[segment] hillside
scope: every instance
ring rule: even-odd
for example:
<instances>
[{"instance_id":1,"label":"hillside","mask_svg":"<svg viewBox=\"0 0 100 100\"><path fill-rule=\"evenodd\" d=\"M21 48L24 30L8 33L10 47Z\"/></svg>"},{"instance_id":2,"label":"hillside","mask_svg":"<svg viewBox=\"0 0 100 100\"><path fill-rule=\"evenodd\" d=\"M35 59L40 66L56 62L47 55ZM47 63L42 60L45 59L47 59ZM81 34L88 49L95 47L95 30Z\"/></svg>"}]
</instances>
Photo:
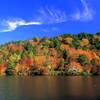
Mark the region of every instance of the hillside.
<instances>
[{"instance_id":1,"label":"hillside","mask_svg":"<svg viewBox=\"0 0 100 100\"><path fill-rule=\"evenodd\" d=\"M91 34L84 33L80 33L80 34L73 35L69 34L65 34L52 38L46 38L48 37L42 38L34 38L30 40L22 41L11 42L0 46L0 75L18 75L22 76L27 75L31 76L38 75L100 75L100 33L96 33L95 35Z\"/></svg>"}]
</instances>

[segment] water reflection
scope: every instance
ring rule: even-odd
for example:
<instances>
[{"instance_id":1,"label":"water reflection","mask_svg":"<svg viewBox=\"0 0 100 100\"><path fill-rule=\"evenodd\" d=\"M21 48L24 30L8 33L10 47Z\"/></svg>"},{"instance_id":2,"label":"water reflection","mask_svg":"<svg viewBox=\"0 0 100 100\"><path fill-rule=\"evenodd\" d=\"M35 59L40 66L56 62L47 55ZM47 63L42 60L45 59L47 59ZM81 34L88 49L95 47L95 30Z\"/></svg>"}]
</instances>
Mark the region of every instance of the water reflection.
<instances>
[{"instance_id":1,"label":"water reflection","mask_svg":"<svg viewBox=\"0 0 100 100\"><path fill-rule=\"evenodd\" d=\"M82 99L80 100L86 99L93 100L100 99L99 94L100 96L100 90L99 86L100 82L99 77L78 77L80 76L74 77L44 77L40 76L42 77L1 77L0 80L0 100L35 100L33 99L40 100L53 100L72 99L77 100Z\"/></svg>"}]
</instances>

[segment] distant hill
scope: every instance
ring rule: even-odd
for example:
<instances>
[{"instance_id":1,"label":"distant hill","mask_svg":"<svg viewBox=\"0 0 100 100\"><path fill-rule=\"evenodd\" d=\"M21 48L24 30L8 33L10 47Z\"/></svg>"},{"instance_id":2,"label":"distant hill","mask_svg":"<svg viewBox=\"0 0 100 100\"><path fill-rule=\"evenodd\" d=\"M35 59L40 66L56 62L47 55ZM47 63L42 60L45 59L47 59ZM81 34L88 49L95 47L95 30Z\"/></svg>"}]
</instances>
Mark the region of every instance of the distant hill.
<instances>
[{"instance_id":1,"label":"distant hill","mask_svg":"<svg viewBox=\"0 0 100 100\"><path fill-rule=\"evenodd\" d=\"M100 34L99 32L95 34L80 33L75 35L67 34L60 35L56 37L50 38L44 37L46 38L34 38L30 40L22 41L11 42L0 46L0 75L18 75L23 76L27 75L31 76L38 75L100 75Z\"/></svg>"}]
</instances>

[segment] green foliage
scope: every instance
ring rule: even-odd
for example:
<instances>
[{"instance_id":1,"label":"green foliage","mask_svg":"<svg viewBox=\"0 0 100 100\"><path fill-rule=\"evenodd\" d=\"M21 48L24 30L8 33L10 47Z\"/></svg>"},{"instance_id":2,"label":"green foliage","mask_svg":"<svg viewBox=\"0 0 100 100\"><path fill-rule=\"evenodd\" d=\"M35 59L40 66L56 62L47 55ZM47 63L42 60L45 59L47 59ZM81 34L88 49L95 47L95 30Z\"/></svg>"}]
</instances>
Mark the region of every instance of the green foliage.
<instances>
[{"instance_id":1,"label":"green foliage","mask_svg":"<svg viewBox=\"0 0 100 100\"><path fill-rule=\"evenodd\" d=\"M100 50L100 41L98 40L96 40L93 44L94 49Z\"/></svg>"},{"instance_id":2,"label":"green foliage","mask_svg":"<svg viewBox=\"0 0 100 100\"><path fill-rule=\"evenodd\" d=\"M52 42L50 46L51 47L56 49L57 51L57 52L61 53L60 47L61 45L61 43L57 37L53 38L52 37L51 42Z\"/></svg>"},{"instance_id":3,"label":"green foliage","mask_svg":"<svg viewBox=\"0 0 100 100\"><path fill-rule=\"evenodd\" d=\"M92 35L92 38L90 40L91 49L98 50L100 50L100 36L98 32L96 35Z\"/></svg>"},{"instance_id":4,"label":"green foliage","mask_svg":"<svg viewBox=\"0 0 100 100\"><path fill-rule=\"evenodd\" d=\"M89 64L89 63L88 59L86 55L81 54L80 56L79 54L79 57L77 59L79 63L83 66L84 66L88 64Z\"/></svg>"},{"instance_id":5,"label":"green foliage","mask_svg":"<svg viewBox=\"0 0 100 100\"><path fill-rule=\"evenodd\" d=\"M82 46L82 50L88 50L90 48L88 46L84 46L83 48Z\"/></svg>"},{"instance_id":6,"label":"green foliage","mask_svg":"<svg viewBox=\"0 0 100 100\"><path fill-rule=\"evenodd\" d=\"M36 47L32 45L28 42L27 41L24 45L25 50L31 52L32 55L35 55L36 51Z\"/></svg>"},{"instance_id":7,"label":"green foliage","mask_svg":"<svg viewBox=\"0 0 100 100\"><path fill-rule=\"evenodd\" d=\"M7 69L6 71L6 75L9 76L15 75L14 74L12 69Z\"/></svg>"},{"instance_id":8,"label":"green foliage","mask_svg":"<svg viewBox=\"0 0 100 100\"><path fill-rule=\"evenodd\" d=\"M28 54L31 59L35 54L34 52L30 51Z\"/></svg>"},{"instance_id":9,"label":"green foliage","mask_svg":"<svg viewBox=\"0 0 100 100\"><path fill-rule=\"evenodd\" d=\"M45 38L41 39L40 43L41 42L43 47L45 47L49 48L51 42L48 38Z\"/></svg>"},{"instance_id":10,"label":"green foliage","mask_svg":"<svg viewBox=\"0 0 100 100\"><path fill-rule=\"evenodd\" d=\"M68 57L68 52L65 48L62 52L63 58L66 60Z\"/></svg>"},{"instance_id":11,"label":"green foliage","mask_svg":"<svg viewBox=\"0 0 100 100\"><path fill-rule=\"evenodd\" d=\"M61 60L60 64L63 65L65 64L65 61L63 60Z\"/></svg>"},{"instance_id":12,"label":"green foliage","mask_svg":"<svg viewBox=\"0 0 100 100\"><path fill-rule=\"evenodd\" d=\"M18 51L15 52L16 57L20 58L19 59L23 58L24 54L24 52Z\"/></svg>"},{"instance_id":13,"label":"green foliage","mask_svg":"<svg viewBox=\"0 0 100 100\"><path fill-rule=\"evenodd\" d=\"M99 36L100 36L100 32L97 32L96 35Z\"/></svg>"},{"instance_id":14,"label":"green foliage","mask_svg":"<svg viewBox=\"0 0 100 100\"><path fill-rule=\"evenodd\" d=\"M96 41L95 44L94 44L96 49L99 50L100 50L100 41Z\"/></svg>"},{"instance_id":15,"label":"green foliage","mask_svg":"<svg viewBox=\"0 0 100 100\"><path fill-rule=\"evenodd\" d=\"M28 51L32 49L32 46L27 40L24 44L25 51L26 50Z\"/></svg>"},{"instance_id":16,"label":"green foliage","mask_svg":"<svg viewBox=\"0 0 100 100\"><path fill-rule=\"evenodd\" d=\"M73 40L71 46L76 49L78 49L80 46L80 41L78 40Z\"/></svg>"},{"instance_id":17,"label":"green foliage","mask_svg":"<svg viewBox=\"0 0 100 100\"><path fill-rule=\"evenodd\" d=\"M59 35L63 38L70 37L72 37L72 35L67 33L68 34Z\"/></svg>"},{"instance_id":18,"label":"green foliage","mask_svg":"<svg viewBox=\"0 0 100 100\"><path fill-rule=\"evenodd\" d=\"M88 34L83 32L82 32L78 34L78 39L81 40L84 38L88 38Z\"/></svg>"},{"instance_id":19,"label":"green foliage","mask_svg":"<svg viewBox=\"0 0 100 100\"><path fill-rule=\"evenodd\" d=\"M83 73L82 71L82 76L87 76L88 74L88 73L84 71Z\"/></svg>"},{"instance_id":20,"label":"green foliage","mask_svg":"<svg viewBox=\"0 0 100 100\"><path fill-rule=\"evenodd\" d=\"M8 65L7 66L8 69L12 69L16 66L17 62L9 61Z\"/></svg>"},{"instance_id":21,"label":"green foliage","mask_svg":"<svg viewBox=\"0 0 100 100\"><path fill-rule=\"evenodd\" d=\"M53 43L52 47L55 48L59 48L61 43L60 42L56 37L54 38L51 39L51 40Z\"/></svg>"},{"instance_id":22,"label":"green foliage","mask_svg":"<svg viewBox=\"0 0 100 100\"><path fill-rule=\"evenodd\" d=\"M93 73L88 73L85 71L84 71L80 74L85 77L88 76L93 76Z\"/></svg>"}]
</instances>

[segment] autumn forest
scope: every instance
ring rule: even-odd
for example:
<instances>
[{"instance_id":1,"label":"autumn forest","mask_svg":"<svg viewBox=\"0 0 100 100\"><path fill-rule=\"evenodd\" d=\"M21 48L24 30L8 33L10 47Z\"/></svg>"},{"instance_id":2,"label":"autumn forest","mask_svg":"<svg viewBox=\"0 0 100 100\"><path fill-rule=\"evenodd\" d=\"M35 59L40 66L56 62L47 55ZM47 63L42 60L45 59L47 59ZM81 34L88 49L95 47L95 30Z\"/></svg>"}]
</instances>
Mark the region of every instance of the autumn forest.
<instances>
[{"instance_id":1,"label":"autumn forest","mask_svg":"<svg viewBox=\"0 0 100 100\"><path fill-rule=\"evenodd\" d=\"M61 35L51 38L43 37L45 38L34 38L29 40L19 41L10 42L0 46L0 75L9 75L26 76L45 75L53 76L64 75L81 75L85 76L90 75L100 75L100 32L99 32L95 34L91 34L82 32L83 33L75 34L65 34Z\"/></svg>"}]
</instances>

